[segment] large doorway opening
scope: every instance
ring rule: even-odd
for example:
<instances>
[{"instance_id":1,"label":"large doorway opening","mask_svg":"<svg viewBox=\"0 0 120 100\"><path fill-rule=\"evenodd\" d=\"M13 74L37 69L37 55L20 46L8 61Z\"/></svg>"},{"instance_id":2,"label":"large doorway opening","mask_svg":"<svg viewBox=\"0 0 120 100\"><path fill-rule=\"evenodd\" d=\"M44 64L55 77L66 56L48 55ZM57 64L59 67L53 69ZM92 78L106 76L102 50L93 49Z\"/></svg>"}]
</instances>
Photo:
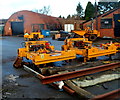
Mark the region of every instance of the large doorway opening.
<instances>
[{"instance_id":1,"label":"large doorway opening","mask_svg":"<svg viewBox=\"0 0 120 100\"><path fill-rule=\"evenodd\" d=\"M11 22L12 35L21 35L22 34L23 36L24 32L24 22L22 21L19 22L17 21L13 22Z\"/></svg>"}]
</instances>

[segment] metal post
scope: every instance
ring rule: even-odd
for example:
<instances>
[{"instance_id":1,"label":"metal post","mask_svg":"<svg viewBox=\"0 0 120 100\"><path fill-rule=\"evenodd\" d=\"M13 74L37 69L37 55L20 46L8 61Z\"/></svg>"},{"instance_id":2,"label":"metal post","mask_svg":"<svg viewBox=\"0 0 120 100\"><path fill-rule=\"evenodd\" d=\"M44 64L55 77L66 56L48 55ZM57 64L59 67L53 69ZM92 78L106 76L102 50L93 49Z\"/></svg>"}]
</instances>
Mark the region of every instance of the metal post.
<instances>
[{"instance_id":1,"label":"metal post","mask_svg":"<svg viewBox=\"0 0 120 100\"><path fill-rule=\"evenodd\" d=\"M95 10L96 22L96 30L98 30L98 23L97 12L97 5L96 0L95 1Z\"/></svg>"}]
</instances>

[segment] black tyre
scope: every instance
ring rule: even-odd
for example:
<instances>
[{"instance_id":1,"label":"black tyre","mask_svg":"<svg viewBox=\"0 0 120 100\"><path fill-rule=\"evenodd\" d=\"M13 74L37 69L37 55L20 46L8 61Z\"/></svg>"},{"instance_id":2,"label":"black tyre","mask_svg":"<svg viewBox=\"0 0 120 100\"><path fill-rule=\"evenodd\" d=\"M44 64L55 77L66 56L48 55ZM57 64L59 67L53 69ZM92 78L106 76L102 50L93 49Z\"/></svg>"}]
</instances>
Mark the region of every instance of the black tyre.
<instances>
[{"instance_id":1,"label":"black tyre","mask_svg":"<svg viewBox=\"0 0 120 100\"><path fill-rule=\"evenodd\" d=\"M88 37L89 41L95 41L97 38L98 37L94 34L92 34Z\"/></svg>"},{"instance_id":2,"label":"black tyre","mask_svg":"<svg viewBox=\"0 0 120 100\"><path fill-rule=\"evenodd\" d=\"M64 47L61 47L61 50L64 51Z\"/></svg>"}]
</instances>

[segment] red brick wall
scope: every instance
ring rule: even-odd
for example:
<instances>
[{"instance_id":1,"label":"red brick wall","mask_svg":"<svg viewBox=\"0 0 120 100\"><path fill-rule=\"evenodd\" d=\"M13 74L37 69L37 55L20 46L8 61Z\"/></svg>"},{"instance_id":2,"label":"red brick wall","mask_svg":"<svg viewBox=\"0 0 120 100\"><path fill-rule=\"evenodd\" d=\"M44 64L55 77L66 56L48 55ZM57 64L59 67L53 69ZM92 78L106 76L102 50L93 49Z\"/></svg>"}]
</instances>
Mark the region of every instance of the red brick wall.
<instances>
[{"instance_id":1,"label":"red brick wall","mask_svg":"<svg viewBox=\"0 0 120 100\"><path fill-rule=\"evenodd\" d=\"M100 37L104 37L105 36L114 38L114 29L113 28L111 29L100 29L100 33L101 33Z\"/></svg>"},{"instance_id":2,"label":"red brick wall","mask_svg":"<svg viewBox=\"0 0 120 100\"><path fill-rule=\"evenodd\" d=\"M104 14L98 17L98 31L100 31L100 34L101 34L100 37L108 36L107 37L112 37L112 38L115 38L115 36L114 36L114 18L113 18L114 14L120 14L120 9L115 10L115 11L105 16L104 15L107 13ZM112 28L111 29L101 29L101 18L112 18L113 21L112 22ZM91 24L91 21L84 23L83 26L85 28L86 26ZM93 21L93 28L96 29L96 20L94 19L94 21ZM104 17L103 16L104 16Z\"/></svg>"}]
</instances>

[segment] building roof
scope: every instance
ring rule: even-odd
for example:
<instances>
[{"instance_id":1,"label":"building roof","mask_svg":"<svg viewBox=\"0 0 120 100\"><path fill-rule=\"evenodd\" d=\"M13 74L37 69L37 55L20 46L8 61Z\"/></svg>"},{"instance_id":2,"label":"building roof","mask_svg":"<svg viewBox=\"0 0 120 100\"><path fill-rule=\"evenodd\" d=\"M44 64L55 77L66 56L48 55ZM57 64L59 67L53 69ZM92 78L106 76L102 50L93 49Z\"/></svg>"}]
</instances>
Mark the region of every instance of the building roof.
<instances>
[{"instance_id":1,"label":"building roof","mask_svg":"<svg viewBox=\"0 0 120 100\"><path fill-rule=\"evenodd\" d=\"M0 25L4 25L6 23L7 19L0 19Z\"/></svg>"},{"instance_id":2,"label":"building roof","mask_svg":"<svg viewBox=\"0 0 120 100\"><path fill-rule=\"evenodd\" d=\"M104 13L104 14L97 15L97 17L101 17L100 16L104 17L110 14L119 9L120 9L120 8L115 8L117 9L113 9L109 11ZM83 23L83 24L88 22L92 20L91 18L90 20L88 20L84 22ZM96 17L93 18L93 19L94 20Z\"/></svg>"},{"instance_id":3,"label":"building roof","mask_svg":"<svg viewBox=\"0 0 120 100\"><path fill-rule=\"evenodd\" d=\"M9 17L9 19L16 14L16 15L20 16L21 15L22 16L23 14L23 16L28 14L26 13L30 13L35 15L33 16L39 16L39 18L43 21L41 22L48 23L57 23L58 25L59 21L58 20L62 19L60 18L51 16L43 14L38 13L31 11L25 10L20 11L16 12ZM30 18L32 16L26 16L24 17L29 17Z\"/></svg>"}]
</instances>

